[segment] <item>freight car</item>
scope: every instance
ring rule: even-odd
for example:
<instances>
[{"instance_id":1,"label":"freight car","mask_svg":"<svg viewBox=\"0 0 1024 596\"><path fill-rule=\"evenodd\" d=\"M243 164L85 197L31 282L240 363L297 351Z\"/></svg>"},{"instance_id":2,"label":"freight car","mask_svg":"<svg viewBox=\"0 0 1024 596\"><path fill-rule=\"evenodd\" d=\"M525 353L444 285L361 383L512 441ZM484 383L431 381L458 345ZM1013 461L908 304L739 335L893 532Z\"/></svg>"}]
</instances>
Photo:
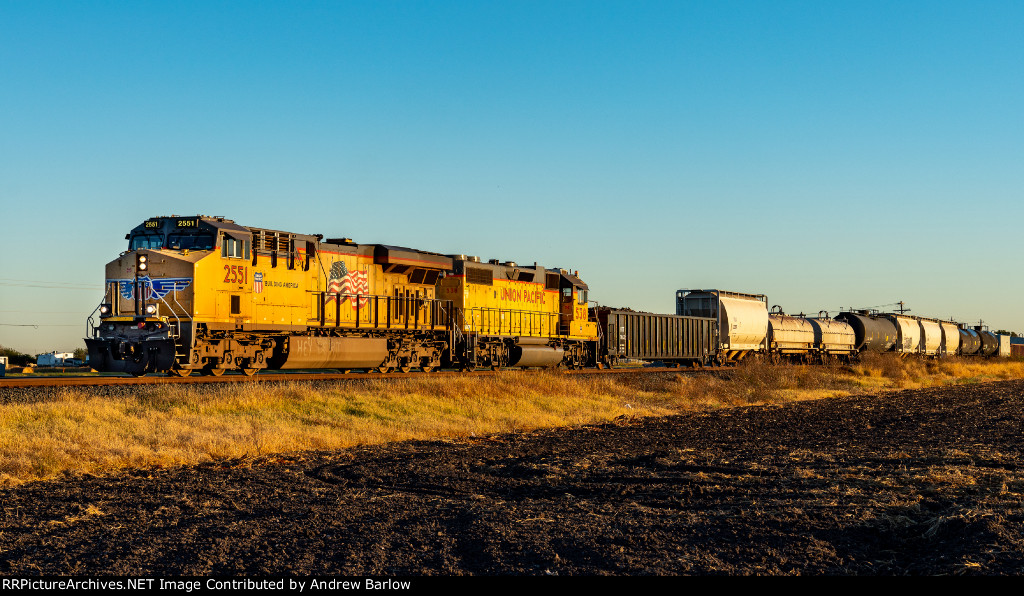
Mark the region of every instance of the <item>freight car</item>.
<instances>
[{"instance_id":1,"label":"freight car","mask_svg":"<svg viewBox=\"0 0 1024 596\"><path fill-rule=\"evenodd\" d=\"M184 377L196 370L215 376L234 369L251 375L263 369L353 368L408 371L414 368L430 371L438 367L565 366L574 368L597 363L598 324L588 316L587 286L574 272L493 260L485 263L473 256L441 254L382 244L358 244L346 238L333 238L242 226L222 217L168 216L148 219L127 234L128 250L106 265L106 289L97 324L89 317L86 342L94 369L139 374L167 371Z\"/></svg>"},{"instance_id":2,"label":"freight car","mask_svg":"<svg viewBox=\"0 0 1024 596\"><path fill-rule=\"evenodd\" d=\"M721 364L738 362L752 354L765 354L768 350L768 336L769 320L766 295L760 294L750 294L713 289L707 290L682 289L676 292L676 316L687 316L712 318L717 321L718 335L715 342L714 362Z\"/></svg>"},{"instance_id":3,"label":"freight car","mask_svg":"<svg viewBox=\"0 0 1024 596\"><path fill-rule=\"evenodd\" d=\"M817 317L808 319L814 330L814 341L821 362L829 362L835 359L849 361L859 352L856 348L856 335L852 326L846 322L830 318L827 311L820 311Z\"/></svg>"},{"instance_id":4,"label":"freight car","mask_svg":"<svg viewBox=\"0 0 1024 596\"><path fill-rule=\"evenodd\" d=\"M854 347L859 352L868 351L881 353L894 349L897 337L896 327L891 321L867 310L841 312L836 316L836 320L844 321L851 326L855 335Z\"/></svg>"},{"instance_id":5,"label":"freight car","mask_svg":"<svg viewBox=\"0 0 1024 596\"><path fill-rule=\"evenodd\" d=\"M597 308L596 314L602 333L601 365L614 366L625 359L663 362L669 364L700 367L711 362L717 350L718 319L707 317L666 315L604 308Z\"/></svg>"}]
</instances>

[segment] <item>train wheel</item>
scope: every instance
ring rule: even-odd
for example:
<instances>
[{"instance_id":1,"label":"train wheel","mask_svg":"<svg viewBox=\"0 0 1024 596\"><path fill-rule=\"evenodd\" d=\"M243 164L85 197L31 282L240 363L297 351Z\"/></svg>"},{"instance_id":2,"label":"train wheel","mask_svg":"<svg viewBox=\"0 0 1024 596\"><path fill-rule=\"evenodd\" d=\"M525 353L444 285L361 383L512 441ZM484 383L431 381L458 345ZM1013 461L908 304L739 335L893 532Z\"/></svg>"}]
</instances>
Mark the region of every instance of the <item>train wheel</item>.
<instances>
[{"instance_id":1,"label":"train wheel","mask_svg":"<svg viewBox=\"0 0 1024 596\"><path fill-rule=\"evenodd\" d=\"M221 377L224 374L226 369L213 367L206 367L202 369L202 375L207 376Z\"/></svg>"},{"instance_id":2,"label":"train wheel","mask_svg":"<svg viewBox=\"0 0 1024 596\"><path fill-rule=\"evenodd\" d=\"M404 364L402 365L401 365L397 368L399 372L404 373L409 373L411 370L412 366L408 364Z\"/></svg>"},{"instance_id":3,"label":"train wheel","mask_svg":"<svg viewBox=\"0 0 1024 596\"><path fill-rule=\"evenodd\" d=\"M382 365L373 370L375 370L380 373L388 373L393 371L394 369L391 367L384 365Z\"/></svg>"},{"instance_id":4,"label":"train wheel","mask_svg":"<svg viewBox=\"0 0 1024 596\"><path fill-rule=\"evenodd\" d=\"M255 375L259 372L259 368L243 368L242 371L244 375L250 377Z\"/></svg>"},{"instance_id":5,"label":"train wheel","mask_svg":"<svg viewBox=\"0 0 1024 596\"><path fill-rule=\"evenodd\" d=\"M435 370L435 366L428 364L424 365L421 365L421 370L425 373L429 373Z\"/></svg>"},{"instance_id":6,"label":"train wheel","mask_svg":"<svg viewBox=\"0 0 1024 596\"><path fill-rule=\"evenodd\" d=\"M170 371L170 375L180 377L188 377L192 373L193 369L187 368L174 368Z\"/></svg>"}]
</instances>

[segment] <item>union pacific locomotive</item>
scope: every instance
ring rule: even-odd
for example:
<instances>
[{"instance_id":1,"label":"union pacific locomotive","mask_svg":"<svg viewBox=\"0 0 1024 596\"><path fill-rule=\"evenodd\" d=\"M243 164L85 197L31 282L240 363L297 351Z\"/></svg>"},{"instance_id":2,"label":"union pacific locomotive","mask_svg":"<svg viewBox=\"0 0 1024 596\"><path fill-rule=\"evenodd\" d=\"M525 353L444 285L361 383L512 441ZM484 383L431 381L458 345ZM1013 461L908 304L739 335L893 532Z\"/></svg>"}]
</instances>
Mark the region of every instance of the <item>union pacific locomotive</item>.
<instances>
[{"instance_id":1,"label":"union pacific locomotive","mask_svg":"<svg viewBox=\"0 0 1024 596\"><path fill-rule=\"evenodd\" d=\"M587 285L571 271L492 260L486 263L473 256L440 254L389 245L356 243L346 238L332 238L241 226L223 217L151 217L127 234L128 251L106 265L106 293L86 341L93 369L139 374L167 371L184 377L197 370L213 376L235 369L251 375L262 369L308 369L315 368L396 370L517 366L583 366L597 364L598 327L588 314Z\"/></svg>"},{"instance_id":2,"label":"union pacific locomotive","mask_svg":"<svg viewBox=\"0 0 1024 596\"><path fill-rule=\"evenodd\" d=\"M815 317L785 315L779 307L768 309L765 295L711 290L679 290L676 316L588 307L588 286L573 272L461 255L447 255L382 244L358 244L346 238L332 238L241 226L223 217L171 216L150 218L127 234L128 250L106 265L106 290L97 325L90 316L87 343L92 368L106 372L220 375L231 369L251 375L263 369L310 369L433 370L437 368L603 366L634 359L696 366L733 363L751 356L812 362L846 361L865 351L893 351L903 355L995 355L1003 338L982 328L897 313L847 311L832 319L824 312Z\"/></svg>"}]
</instances>

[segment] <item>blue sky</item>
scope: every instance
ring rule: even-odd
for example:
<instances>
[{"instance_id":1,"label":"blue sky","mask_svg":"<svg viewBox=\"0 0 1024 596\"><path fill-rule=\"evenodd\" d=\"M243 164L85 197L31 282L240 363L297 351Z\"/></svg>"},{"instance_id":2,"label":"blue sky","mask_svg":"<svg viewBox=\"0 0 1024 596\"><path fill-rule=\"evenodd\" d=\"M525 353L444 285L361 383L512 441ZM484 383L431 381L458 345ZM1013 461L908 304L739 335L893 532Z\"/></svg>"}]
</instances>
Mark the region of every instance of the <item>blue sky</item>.
<instances>
[{"instance_id":1,"label":"blue sky","mask_svg":"<svg viewBox=\"0 0 1024 596\"><path fill-rule=\"evenodd\" d=\"M1024 2L525 2L0 2L0 255L0 344L33 353L81 346L85 318L99 302L104 264L126 248L124 233L151 215L218 214L251 225L579 270L599 303L672 313L675 289L715 287L762 293L791 312L906 302L915 314L956 318L1024 332L1020 306L1024 172Z\"/></svg>"}]
</instances>

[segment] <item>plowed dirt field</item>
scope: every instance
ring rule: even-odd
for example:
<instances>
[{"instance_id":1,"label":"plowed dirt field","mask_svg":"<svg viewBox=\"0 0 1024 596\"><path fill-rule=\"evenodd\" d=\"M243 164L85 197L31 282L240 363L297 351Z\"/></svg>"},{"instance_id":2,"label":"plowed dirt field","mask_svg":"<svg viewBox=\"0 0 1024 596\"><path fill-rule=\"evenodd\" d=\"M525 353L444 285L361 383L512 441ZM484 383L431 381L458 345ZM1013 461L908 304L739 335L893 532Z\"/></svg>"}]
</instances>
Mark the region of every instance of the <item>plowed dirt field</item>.
<instances>
[{"instance_id":1,"label":"plowed dirt field","mask_svg":"<svg viewBox=\"0 0 1024 596\"><path fill-rule=\"evenodd\" d=\"M245 575L667 574L1019 574L1024 567L1024 473L1021 445L1024 381L1008 381L646 419L619 419L617 423L443 442L419 442L218 463L196 467L133 471L108 477L73 477L0 490L0 575Z\"/></svg>"}]
</instances>

